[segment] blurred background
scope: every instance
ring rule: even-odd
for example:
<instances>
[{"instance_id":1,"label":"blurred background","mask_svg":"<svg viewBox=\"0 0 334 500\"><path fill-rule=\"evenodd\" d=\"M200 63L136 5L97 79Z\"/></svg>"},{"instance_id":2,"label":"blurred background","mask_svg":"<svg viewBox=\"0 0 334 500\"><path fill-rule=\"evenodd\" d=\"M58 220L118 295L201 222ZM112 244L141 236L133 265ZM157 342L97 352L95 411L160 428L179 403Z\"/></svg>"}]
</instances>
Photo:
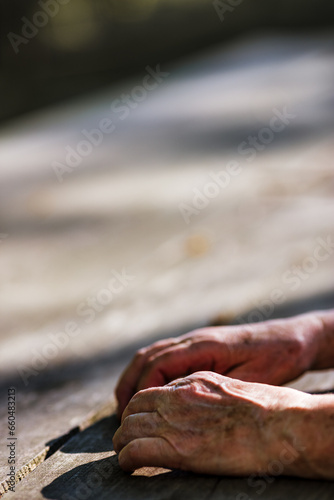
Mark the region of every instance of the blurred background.
<instances>
[{"instance_id":1,"label":"blurred background","mask_svg":"<svg viewBox=\"0 0 334 500\"><path fill-rule=\"evenodd\" d=\"M148 64L173 60L215 44L232 40L245 35L259 32L278 31L294 35L303 30L331 30L334 22L333 18L334 8L331 0L301 0L273 2L262 0L223 1L199 0L65 0L61 1L1 0L0 8L1 38L0 54L1 59L0 91L2 96L0 114L1 120L53 103L97 89L140 71ZM22 32L28 19L26 37ZM23 38L7 38L10 33ZM41 11L47 14L35 17ZM30 23L37 28L38 35Z\"/></svg>"},{"instance_id":2,"label":"blurred background","mask_svg":"<svg viewBox=\"0 0 334 500\"><path fill-rule=\"evenodd\" d=\"M111 396L118 376L137 348L159 338L175 335L203 325L252 322L314 309L333 307L334 213L334 66L333 3L325 0L267 2L263 0L208 1L204 0L1 0L0 145L0 286L1 416L6 410L6 390L11 385L17 386L21 424L20 465L27 463L51 439L65 433ZM324 391L331 381L322 375L307 387Z\"/></svg>"}]
</instances>

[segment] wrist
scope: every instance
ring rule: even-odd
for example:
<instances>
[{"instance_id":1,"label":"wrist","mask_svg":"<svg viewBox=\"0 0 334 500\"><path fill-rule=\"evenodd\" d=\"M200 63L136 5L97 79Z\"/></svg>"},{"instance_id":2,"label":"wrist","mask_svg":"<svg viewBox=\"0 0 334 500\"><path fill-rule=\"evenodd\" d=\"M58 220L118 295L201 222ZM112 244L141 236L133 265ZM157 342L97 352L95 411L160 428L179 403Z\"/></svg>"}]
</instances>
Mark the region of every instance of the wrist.
<instances>
[{"instance_id":1,"label":"wrist","mask_svg":"<svg viewBox=\"0 0 334 500\"><path fill-rule=\"evenodd\" d=\"M290 318L286 320L286 324L284 325L287 337L292 339L295 345L293 361L297 374L302 374L307 371L316 369L317 364L322 346L322 342L319 341L323 336L323 324L320 318L314 313L307 313Z\"/></svg>"},{"instance_id":2,"label":"wrist","mask_svg":"<svg viewBox=\"0 0 334 500\"><path fill-rule=\"evenodd\" d=\"M285 474L295 476L317 479L334 479L334 396L330 395L305 395L297 405L287 409L285 413L285 428L281 429L281 435L285 437L285 442L290 446L291 456L295 458L286 466Z\"/></svg>"},{"instance_id":3,"label":"wrist","mask_svg":"<svg viewBox=\"0 0 334 500\"><path fill-rule=\"evenodd\" d=\"M301 374L309 370L314 370L321 369L320 366L322 363L323 353L328 351L328 346L326 347L326 334L323 320L320 314L312 312L293 317L288 320L287 321L292 323L287 326L288 330L288 334L294 337L300 347L297 351L297 355L295 361Z\"/></svg>"}]
</instances>

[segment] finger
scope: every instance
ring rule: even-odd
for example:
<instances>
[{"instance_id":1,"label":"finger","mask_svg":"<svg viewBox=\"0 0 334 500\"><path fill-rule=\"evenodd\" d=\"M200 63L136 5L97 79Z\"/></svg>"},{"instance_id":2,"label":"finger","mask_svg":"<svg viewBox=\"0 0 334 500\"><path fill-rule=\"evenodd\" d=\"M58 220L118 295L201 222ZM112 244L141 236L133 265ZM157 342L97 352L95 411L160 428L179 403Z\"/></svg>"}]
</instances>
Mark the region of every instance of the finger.
<instances>
[{"instance_id":1,"label":"finger","mask_svg":"<svg viewBox=\"0 0 334 500\"><path fill-rule=\"evenodd\" d=\"M191 340L186 340L181 343L165 349L161 351L155 356L148 360L137 386L138 390L142 390L151 387L155 387L164 385L177 378L187 375L196 371L201 371L212 370L214 363L214 357L211 348L212 344L203 342L199 343L192 343Z\"/></svg>"},{"instance_id":2,"label":"finger","mask_svg":"<svg viewBox=\"0 0 334 500\"><path fill-rule=\"evenodd\" d=\"M119 464L123 470L131 472L144 466L151 466L169 468L180 468L180 460L174 448L164 438L158 437L148 437L144 438L136 439L128 443L121 451L118 456Z\"/></svg>"},{"instance_id":3,"label":"finger","mask_svg":"<svg viewBox=\"0 0 334 500\"><path fill-rule=\"evenodd\" d=\"M121 376L115 391L117 400L118 400L120 413L122 412L128 402L136 391L137 381L148 357L149 357L160 349L170 344L170 340L163 340L165 341L158 342L148 347L139 350Z\"/></svg>"},{"instance_id":4,"label":"finger","mask_svg":"<svg viewBox=\"0 0 334 500\"><path fill-rule=\"evenodd\" d=\"M176 339L168 339L154 343L148 347L139 350L121 376L116 388L115 392L118 403L118 416L120 418L124 409L131 398L135 394L137 387L137 383L143 369L147 361L147 359L162 349L170 345Z\"/></svg>"},{"instance_id":5,"label":"finger","mask_svg":"<svg viewBox=\"0 0 334 500\"><path fill-rule=\"evenodd\" d=\"M269 384L274 385L280 385L290 379L284 377L284 373L281 372L281 367L277 367L275 363L267 359L262 360L264 361L259 361L259 359L254 359L240 365L232 369L228 372L226 374L228 377L237 379L248 382L252 382Z\"/></svg>"},{"instance_id":6,"label":"finger","mask_svg":"<svg viewBox=\"0 0 334 500\"><path fill-rule=\"evenodd\" d=\"M266 373L262 373L250 365L245 364L231 370L225 373L226 376L231 378L236 379L247 382L259 382L257 383L265 382L266 378Z\"/></svg>"},{"instance_id":7,"label":"finger","mask_svg":"<svg viewBox=\"0 0 334 500\"><path fill-rule=\"evenodd\" d=\"M114 450L119 453L129 442L139 438L150 437L158 437L166 426L165 422L157 412L143 413L145 412L132 415L128 415L123 421L122 424L116 432L113 438Z\"/></svg>"},{"instance_id":8,"label":"finger","mask_svg":"<svg viewBox=\"0 0 334 500\"><path fill-rule=\"evenodd\" d=\"M146 412L152 412L157 410L161 397L165 396L171 389L167 387L162 387L158 388L152 388L141 391L135 394L130 401L124 410L122 416L122 422L129 415Z\"/></svg>"}]
</instances>

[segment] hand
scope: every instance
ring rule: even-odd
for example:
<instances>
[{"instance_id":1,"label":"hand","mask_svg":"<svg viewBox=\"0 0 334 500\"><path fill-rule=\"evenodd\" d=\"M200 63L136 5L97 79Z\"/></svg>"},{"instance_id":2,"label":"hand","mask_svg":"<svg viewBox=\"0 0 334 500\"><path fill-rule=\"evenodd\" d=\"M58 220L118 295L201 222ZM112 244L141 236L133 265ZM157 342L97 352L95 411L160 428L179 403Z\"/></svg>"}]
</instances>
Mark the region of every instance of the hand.
<instances>
[{"instance_id":1,"label":"hand","mask_svg":"<svg viewBox=\"0 0 334 500\"><path fill-rule=\"evenodd\" d=\"M178 377L202 370L208 370L246 381L280 385L296 378L312 366L316 353L315 339L321 324L320 320L310 314L288 319L264 322L256 324L226 327L205 328L182 336L157 342L139 351L123 374L116 389L116 396L119 404L118 409L119 418L131 398L137 391L154 386L162 386Z\"/></svg>"},{"instance_id":2,"label":"hand","mask_svg":"<svg viewBox=\"0 0 334 500\"><path fill-rule=\"evenodd\" d=\"M280 468L279 474L300 475L311 478L314 471L309 468L302 455L302 439L306 437L301 415L310 405L312 396L292 389L245 382L233 379L210 372L198 372L184 378L176 380L163 387L147 389L139 392L131 400L122 417L122 424L114 436L114 448L119 454L119 463L124 470L132 471L143 466L155 466L180 469L203 473L231 475L272 474ZM313 437L317 439L318 427ZM312 437L312 432L306 438Z\"/></svg>"}]
</instances>

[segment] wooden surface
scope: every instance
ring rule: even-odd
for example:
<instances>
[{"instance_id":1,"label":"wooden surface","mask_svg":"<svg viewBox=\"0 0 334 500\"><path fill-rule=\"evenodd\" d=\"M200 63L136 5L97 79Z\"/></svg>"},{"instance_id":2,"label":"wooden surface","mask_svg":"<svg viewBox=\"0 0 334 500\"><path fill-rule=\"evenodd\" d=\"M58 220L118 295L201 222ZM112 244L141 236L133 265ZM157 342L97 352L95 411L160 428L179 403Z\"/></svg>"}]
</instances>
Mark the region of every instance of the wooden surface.
<instances>
[{"instance_id":1,"label":"wooden surface","mask_svg":"<svg viewBox=\"0 0 334 500\"><path fill-rule=\"evenodd\" d=\"M110 446L115 422L111 417L91 427L91 420L112 413L113 391L119 374L137 348L159 338L175 335L212 322L218 316L225 322L247 318L279 288L284 296L283 304L274 307L269 317L334 306L333 270L334 252L291 286L283 276L313 256L318 240L334 237L333 130L333 40L326 38L287 39L283 37L246 41L223 51L219 49L175 67L160 68L171 75L122 121L110 112L110 102L139 85L145 75L96 97L28 117L1 130L0 268L1 366L0 436L6 436L7 388L14 385L17 390L17 468L23 478L16 488L15 498L67 498L71 493L72 476L81 480L90 469L102 467L109 456L113 473L91 493L98 498L178 498L179 491L188 491L196 498L236 498L239 493L257 498L254 487L249 486L246 479L205 478L175 472L143 471L141 477L122 474ZM114 119L117 129L59 184L50 163L62 160L66 146L75 146L83 138L81 130L92 129L106 116ZM243 170L186 225L180 213L179 203L192 203L195 188L203 190L210 180L209 172L220 172L230 160L238 160ZM277 478L264 492L261 498L299 498L332 498L332 484ZM239 144L268 125L275 110L286 107L296 118L249 162L238 151ZM33 360L69 322L75 322L81 330L24 384L20 372L33 366ZM105 289L114 272L121 273L124 268L132 278L110 302L96 311L93 319L78 314L78 308ZM326 390L334 387L334 372L311 374L294 384L302 390ZM1 446L0 481L7 475L6 450Z\"/></svg>"},{"instance_id":2,"label":"wooden surface","mask_svg":"<svg viewBox=\"0 0 334 500\"><path fill-rule=\"evenodd\" d=\"M111 498L120 499L136 499L145 500L191 498L196 499L206 499L243 500L257 498L260 491L262 499L269 500L287 498L303 498L325 500L332 498L334 494L334 483L323 481L307 481L280 477L263 479L235 478L226 478L153 468L143 468L130 475L121 470L112 447L112 436L118 425L116 417L106 417L73 438L26 479L18 488L16 494L8 494L14 499L33 498L37 500L47 499L58 500L65 500L81 498L106 500ZM41 484L45 485L41 490Z\"/></svg>"}]
</instances>

